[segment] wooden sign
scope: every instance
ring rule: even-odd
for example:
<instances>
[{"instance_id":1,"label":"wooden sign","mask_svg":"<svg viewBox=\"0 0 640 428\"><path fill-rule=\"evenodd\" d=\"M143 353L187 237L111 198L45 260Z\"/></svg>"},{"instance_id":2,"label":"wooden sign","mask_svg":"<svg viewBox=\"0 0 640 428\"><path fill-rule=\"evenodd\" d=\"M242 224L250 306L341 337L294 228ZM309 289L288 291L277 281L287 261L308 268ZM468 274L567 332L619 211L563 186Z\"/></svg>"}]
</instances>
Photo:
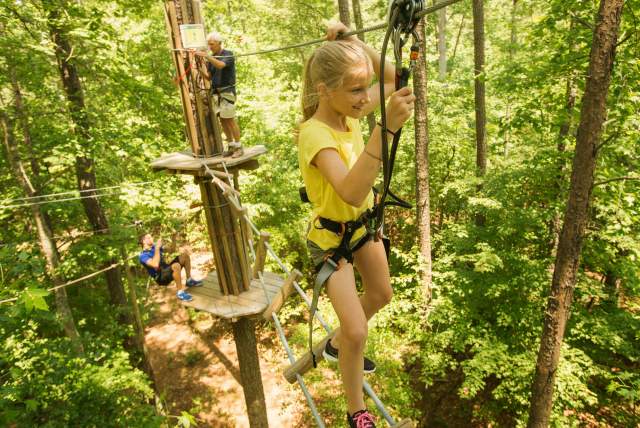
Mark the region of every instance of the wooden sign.
<instances>
[{"instance_id":1,"label":"wooden sign","mask_svg":"<svg viewBox=\"0 0 640 428\"><path fill-rule=\"evenodd\" d=\"M204 26L201 24L180 24L180 32L183 48L187 49L191 49L206 48L207 44L205 35Z\"/></svg>"}]
</instances>

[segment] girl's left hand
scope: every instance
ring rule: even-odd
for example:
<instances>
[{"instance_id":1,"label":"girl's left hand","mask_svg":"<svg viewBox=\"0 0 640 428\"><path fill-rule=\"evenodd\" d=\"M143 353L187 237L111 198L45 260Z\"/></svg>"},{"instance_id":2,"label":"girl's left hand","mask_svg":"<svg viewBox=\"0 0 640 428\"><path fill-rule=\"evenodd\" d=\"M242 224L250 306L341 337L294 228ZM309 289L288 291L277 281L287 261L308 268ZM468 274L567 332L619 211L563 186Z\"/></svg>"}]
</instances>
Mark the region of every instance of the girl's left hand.
<instances>
[{"instance_id":1,"label":"girl's left hand","mask_svg":"<svg viewBox=\"0 0 640 428\"><path fill-rule=\"evenodd\" d=\"M336 40L339 34L343 34L351 31L347 26L340 22L331 22L327 24L327 35L326 37L328 41L332 41ZM352 41L356 41L357 39L355 35L352 35L347 37L341 39L341 40Z\"/></svg>"}]
</instances>

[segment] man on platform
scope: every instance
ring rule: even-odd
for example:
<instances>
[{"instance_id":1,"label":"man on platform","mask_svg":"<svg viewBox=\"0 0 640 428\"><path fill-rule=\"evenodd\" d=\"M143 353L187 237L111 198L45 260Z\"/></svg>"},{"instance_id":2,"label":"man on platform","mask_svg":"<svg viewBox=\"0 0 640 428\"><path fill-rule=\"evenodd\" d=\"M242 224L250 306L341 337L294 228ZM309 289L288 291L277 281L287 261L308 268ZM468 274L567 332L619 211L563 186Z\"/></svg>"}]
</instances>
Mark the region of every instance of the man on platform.
<instances>
[{"instance_id":1,"label":"man on platform","mask_svg":"<svg viewBox=\"0 0 640 428\"><path fill-rule=\"evenodd\" d=\"M215 31L207 35L207 43L212 55L208 55L206 52L196 51L195 54L207 60L207 76L211 81L211 86L213 102L220 120L223 130L228 142L228 150L224 154L225 156L240 157L243 153L240 137L240 130L236 118L235 108L236 96L236 75L235 60L233 52L222 48L222 44L223 40L220 34Z\"/></svg>"},{"instance_id":2,"label":"man on platform","mask_svg":"<svg viewBox=\"0 0 640 428\"><path fill-rule=\"evenodd\" d=\"M193 298L182 285L181 276L181 271L184 266L187 278L186 283L186 287L197 287L202 285L202 281L191 278L191 263L189 254L183 251L177 256L172 259L170 263L165 263L161 237L156 241L155 245L151 234L146 234L141 236L139 242L143 249L139 256L140 263L144 265L151 277L154 278L158 285L168 285L174 280L178 289L177 294L178 299L182 301L191 301Z\"/></svg>"}]
</instances>

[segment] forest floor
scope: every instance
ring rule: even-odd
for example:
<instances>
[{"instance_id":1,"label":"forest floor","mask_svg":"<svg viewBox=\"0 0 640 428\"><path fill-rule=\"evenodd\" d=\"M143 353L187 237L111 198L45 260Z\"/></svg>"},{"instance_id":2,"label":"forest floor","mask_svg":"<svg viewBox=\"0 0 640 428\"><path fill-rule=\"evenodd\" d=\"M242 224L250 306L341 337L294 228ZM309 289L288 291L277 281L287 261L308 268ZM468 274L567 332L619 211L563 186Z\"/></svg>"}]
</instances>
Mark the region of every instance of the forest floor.
<instances>
[{"instance_id":1,"label":"forest floor","mask_svg":"<svg viewBox=\"0 0 640 428\"><path fill-rule=\"evenodd\" d=\"M149 353L157 387L168 414L179 416L185 410L197 418L198 426L215 427L249 427L237 360L237 356L230 323L207 313L189 311L177 302L175 284L168 287L150 286L148 304L153 306L151 319L147 322L145 340ZM309 412L302 393L297 384L289 385L282 375L286 360L285 354L273 330L267 329L257 329L258 347L269 425L276 427L298 427L307 425ZM194 278L202 278L211 269L212 261L209 253L197 253L192 255L193 273Z\"/></svg>"}]
</instances>

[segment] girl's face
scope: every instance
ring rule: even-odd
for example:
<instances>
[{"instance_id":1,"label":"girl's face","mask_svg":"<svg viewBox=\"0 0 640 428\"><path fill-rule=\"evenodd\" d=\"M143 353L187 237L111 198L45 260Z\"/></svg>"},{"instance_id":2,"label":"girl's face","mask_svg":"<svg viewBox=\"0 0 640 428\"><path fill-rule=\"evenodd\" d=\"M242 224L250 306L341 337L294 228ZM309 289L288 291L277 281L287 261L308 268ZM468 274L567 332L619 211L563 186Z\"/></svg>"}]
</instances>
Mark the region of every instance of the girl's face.
<instances>
[{"instance_id":1,"label":"girl's face","mask_svg":"<svg viewBox=\"0 0 640 428\"><path fill-rule=\"evenodd\" d=\"M344 78L343 85L336 89L328 91L328 101L331 108L338 114L355 118L362 118L364 106L370 102L368 90L371 84L373 76L369 64L364 61L351 69Z\"/></svg>"}]
</instances>

